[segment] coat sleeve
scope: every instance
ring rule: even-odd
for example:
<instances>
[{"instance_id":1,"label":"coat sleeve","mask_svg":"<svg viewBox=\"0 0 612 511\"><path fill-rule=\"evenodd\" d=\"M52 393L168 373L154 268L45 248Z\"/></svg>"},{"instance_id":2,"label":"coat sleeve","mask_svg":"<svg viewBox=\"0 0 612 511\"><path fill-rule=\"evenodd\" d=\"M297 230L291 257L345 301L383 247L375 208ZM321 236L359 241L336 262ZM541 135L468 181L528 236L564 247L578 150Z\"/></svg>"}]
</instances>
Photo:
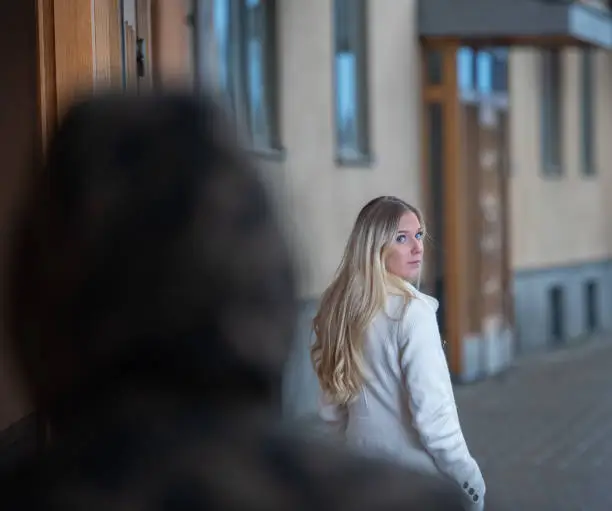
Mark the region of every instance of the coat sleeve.
<instances>
[{"instance_id":1,"label":"coat sleeve","mask_svg":"<svg viewBox=\"0 0 612 511\"><path fill-rule=\"evenodd\" d=\"M413 424L419 435L424 446L432 457L439 470L457 484L465 496L468 509L482 509L484 505L485 483L478 465L469 452L460 424L448 367L443 349L435 312L428 304L419 299L413 299L407 309L398 339L402 377L406 388Z\"/></svg>"}]
</instances>

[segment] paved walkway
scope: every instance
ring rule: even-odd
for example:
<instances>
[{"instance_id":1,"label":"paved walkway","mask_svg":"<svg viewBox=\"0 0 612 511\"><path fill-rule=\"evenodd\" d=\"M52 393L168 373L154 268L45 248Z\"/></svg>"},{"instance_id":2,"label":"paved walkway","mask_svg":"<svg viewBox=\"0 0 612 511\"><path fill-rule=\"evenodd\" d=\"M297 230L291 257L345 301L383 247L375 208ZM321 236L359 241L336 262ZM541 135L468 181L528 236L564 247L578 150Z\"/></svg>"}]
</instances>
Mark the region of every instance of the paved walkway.
<instances>
[{"instance_id":1,"label":"paved walkway","mask_svg":"<svg viewBox=\"0 0 612 511\"><path fill-rule=\"evenodd\" d=\"M493 511L509 510L534 511L612 511L612 341L595 341L588 345L533 359L518 366L499 378L455 389L464 431L473 454L479 461L488 484L489 501Z\"/></svg>"}]
</instances>

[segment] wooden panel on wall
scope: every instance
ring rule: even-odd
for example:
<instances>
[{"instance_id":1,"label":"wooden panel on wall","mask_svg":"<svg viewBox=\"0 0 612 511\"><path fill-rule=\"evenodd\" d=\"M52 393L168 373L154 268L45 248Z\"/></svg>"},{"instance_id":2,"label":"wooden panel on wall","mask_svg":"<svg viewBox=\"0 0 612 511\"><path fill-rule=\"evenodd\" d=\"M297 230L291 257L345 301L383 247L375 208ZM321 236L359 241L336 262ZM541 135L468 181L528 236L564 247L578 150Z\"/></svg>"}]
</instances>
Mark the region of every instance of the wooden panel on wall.
<instances>
[{"instance_id":1,"label":"wooden panel on wall","mask_svg":"<svg viewBox=\"0 0 612 511\"><path fill-rule=\"evenodd\" d=\"M54 5L55 47L55 75L57 95L57 106L58 116L62 115L70 104L82 94L88 94L93 90L94 78L94 45L92 25L92 8L91 1L75 0L55 0Z\"/></svg>"},{"instance_id":2,"label":"wooden panel on wall","mask_svg":"<svg viewBox=\"0 0 612 511\"><path fill-rule=\"evenodd\" d=\"M43 143L46 147L47 139L57 125L57 120L73 101L82 95L90 95L98 85L103 89L121 86L123 69L121 50L120 0L37 0L38 53L39 83L39 113Z\"/></svg>"},{"instance_id":3,"label":"wooden panel on wall","mask_svg":"<svg viewBox=\"0 0 612 511\"><path fill-rule=\"evenodd\" d=\"M127 21L125 21L124 26L125 49L126 61L125 74L126 72L126 89L131 92L136 92L138 87L138 82L136 60L136 32L134 27Z\"/></svg>"},{"instance_id":4,"label":"wooden panel on wall","mask_svg":"<svg viewBox=\"0 0 612 511\"><path fill-rule=\"evenodd\" d=\"M466 183L465 168L461 159L460 106L457 91L457 82L456 54L458 47L454 45L449 45L443 48L443 86L445 102L444 120L445 126L445 137L443 149L446 155L443 177L444 181L443 192L443 201L445 205L443 222L445 226L443 243L446 256L444 260L444 270L447 332L450 355L449 361L452 372L456 375L463 374L463 341L468 331L469 303L466 291L470 287L469 279L464 269L468 266L469 250L463 231L468 222L468 206L466 194Z\"/></svg>"},{"instance_id":5,"label":"wooden panel on wall","mask_svg":"<svg viewBox=\"0 0 612 511\"><path fill-rule=\"evenodd\" d=\"M111 86L114 88L119 88L123 87L123 79L124 69L122 50L122 39L123 35L122 30L121 0L110 0L111 4L111 9L109 13L111 21L109 25L110 45Z\"/></svg>"},{"instance_id":6,"label":"wooden panel on wall","mask_svg":"<svg viewBox=\"0 0 612 511\"><path fill-rule=\"evenodd\" d=\"M172 87L177 85L190 87L194 85L193 61L192 28L188 20L192 3L188 0L151 0L151 14L153 78L154 83L156 87Z\"/></svg>"},{"instance_id":7,"label":"wooden panel on wall","mask_svg":"<svg viewBox=\"0 0 612 511\"><path fill-rule=\"evenodd\" d=\"M120 8L121 0L92 0L94 4L94 38L95 86L103 88L117 88L122 86L121 23Z\"/></svg>"},{"instance_id":8,"label":"wooden panel on wall","mask_svg":"<svg viewBox=\"0 0 612 511\"><path fill-rule=\"evenodd\" d=\"M46 151L48 139L56 124L57 118L57 95L55 79L55 36L53 0L37 0L37 39L38 61L38 106L42 152Z\"/></svg>"},{"instance_id":9,"label":"wooden panel on wall","mask_svg":"<svg viewBox=\"0 0 612 511\"><path fill-rule=\"evenodd\" d=\"M502 146L499 130L499 122L497 111L490 105L481 105L481 109L491 110L489 115L481 115L479 126L480 130L479 161L479 194L475 198L479 206L480 255L481 260L480 275L480 287L482 292L481 305L481 320L483 325L492 318L499 319L504 326L506 322L505 313L505 291L503 284L505 278L504 257L505 242L502 188L501 181L504 177L500 168L500 150Z\"/></svg>"},{"instance_id":10,"label":"wooden panel on wall","mask_svg":"<svg viewBox=\"0 0 612 511\"><path fill-rule=\"evenodd\" d=\"M142 58L143 56L142 66L143 76L139 76L138 83L139 91L146 91L151 90L153 86L152 67L151 34L151 0L136 0L137 28L137 42L142 39Z\"/></svg>"},{"instance_id":11,"label":"wooden panel on wall","mask_svg":"<svg viewBox=\"0 0 612 511\"><path fill-rule=\"evenodd\" d=\"M109 88L111 84L111 65L110 32L110 15L109 11L111 6L110 0L90 0L93 2L94 14L93 32L94 65L94 83L95 87Z\"/></svg>"}]
</instances>

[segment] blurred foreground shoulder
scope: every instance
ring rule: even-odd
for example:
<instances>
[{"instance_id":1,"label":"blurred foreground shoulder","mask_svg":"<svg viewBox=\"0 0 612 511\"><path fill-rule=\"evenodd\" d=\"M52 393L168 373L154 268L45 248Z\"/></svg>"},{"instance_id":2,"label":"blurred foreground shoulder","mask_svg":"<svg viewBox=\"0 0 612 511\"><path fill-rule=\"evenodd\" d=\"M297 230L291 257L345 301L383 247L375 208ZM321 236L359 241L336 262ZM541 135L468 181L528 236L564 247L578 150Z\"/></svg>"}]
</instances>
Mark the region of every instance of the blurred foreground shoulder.
<instances>
[{"instance_id":1,"label":"blurred foreground shoulder","mask_svg":"<svg viewBox=\"0 0 612 511\"><path fill-rule=\"evenodd\" d=\"M366 458L350 453L338 446L323 442L301 439L288 444L285 452L287 457L281 464L287 464L282 470L288 469L290 465L300 466L303 476L293 481L301 486L303 499L308 508L327 509L392 511L396 510L463 511L462 501L458 493L441 479L431 477L388 462ZM293 462L288 461L293 456Z\"/></svg>"}]
</instances>

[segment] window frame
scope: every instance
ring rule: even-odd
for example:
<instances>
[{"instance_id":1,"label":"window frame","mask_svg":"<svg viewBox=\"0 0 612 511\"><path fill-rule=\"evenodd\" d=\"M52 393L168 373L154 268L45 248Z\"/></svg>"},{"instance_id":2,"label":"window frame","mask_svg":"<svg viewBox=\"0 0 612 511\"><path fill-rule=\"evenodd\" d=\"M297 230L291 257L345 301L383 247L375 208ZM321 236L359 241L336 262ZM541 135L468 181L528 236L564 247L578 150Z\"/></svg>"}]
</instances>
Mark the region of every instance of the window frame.
<instances>
[{"instance_id":1,"label":"window frame","mask_svg":"<svg viewBox=\"0 0 612 511\"><path fill-rule=\"evenodd\" d=\"M595 78L596 68L596 55L594 49L590 48L582 49L581 60L581 166L583 175L589 177L597 175L596 150L596 113L595 106L596 82Z\"/></svg>"},{"instance_id":2,"label":"window frame","mask_svg":"<svg viewBox=\"0 0 612 511\"><path fill-rule=\"evenodd\" d=\"M541 131L542 171L544 176L551 178L562 177L564 172L563 164L564 112L564 53L560 48L542 49L541 58Z\"/></svg>"},{"instance_id":3,"label":"window frame","mask_svg":"<svg viewBox=\"0 0 612 511\"><path fill-rule=\"evenodd\" d=\"M263 13L261 32L264 37L263 42L261 74L264 113L267 135L263 134L252 118L253 104L249 82L250 77L249 68L253 61L248 58L248 44L256 30L250 31L248 25L248 0L213 0L211 25L214 32L216 69L216 85L226 101L226 105L245 134L251 150L258 154L275 158L284 156L284 149L281 142L280 95L279 79L280 63L278 51L278 12L275 0L259 0ZM217 24L216 11L220 2L224 3L228 16L224 41ZM208 29L201 26L198 31ZM201 33L197 37L207 37Z\"/></svg>"},{"instance_id":4,"label":"window frame","mask_svg":"<svg viewBox=\"0 0 612 511\"><path fill-rule=\"evenodd\" d=\"M372 162L372 153L370 127L369 74L368 0L332 0L332 32L333 36L332 69L333 82L332 86L333 96L333 110L335 147L335 156L337 164L341 166L370 166ZM353 120L355 124L355 131L354 140L346 144L341 140L347 138L343 132L341 115L339 114L340 90L339 82L340 78L338 58L343 45L341 39L343 31L346 39L347 53L354 53L355 67L353 79L356 99L354 107L355 113ZM342 13L349 13L351 17L342 27L340 17Z\"/></svg>"}]
</instances>

